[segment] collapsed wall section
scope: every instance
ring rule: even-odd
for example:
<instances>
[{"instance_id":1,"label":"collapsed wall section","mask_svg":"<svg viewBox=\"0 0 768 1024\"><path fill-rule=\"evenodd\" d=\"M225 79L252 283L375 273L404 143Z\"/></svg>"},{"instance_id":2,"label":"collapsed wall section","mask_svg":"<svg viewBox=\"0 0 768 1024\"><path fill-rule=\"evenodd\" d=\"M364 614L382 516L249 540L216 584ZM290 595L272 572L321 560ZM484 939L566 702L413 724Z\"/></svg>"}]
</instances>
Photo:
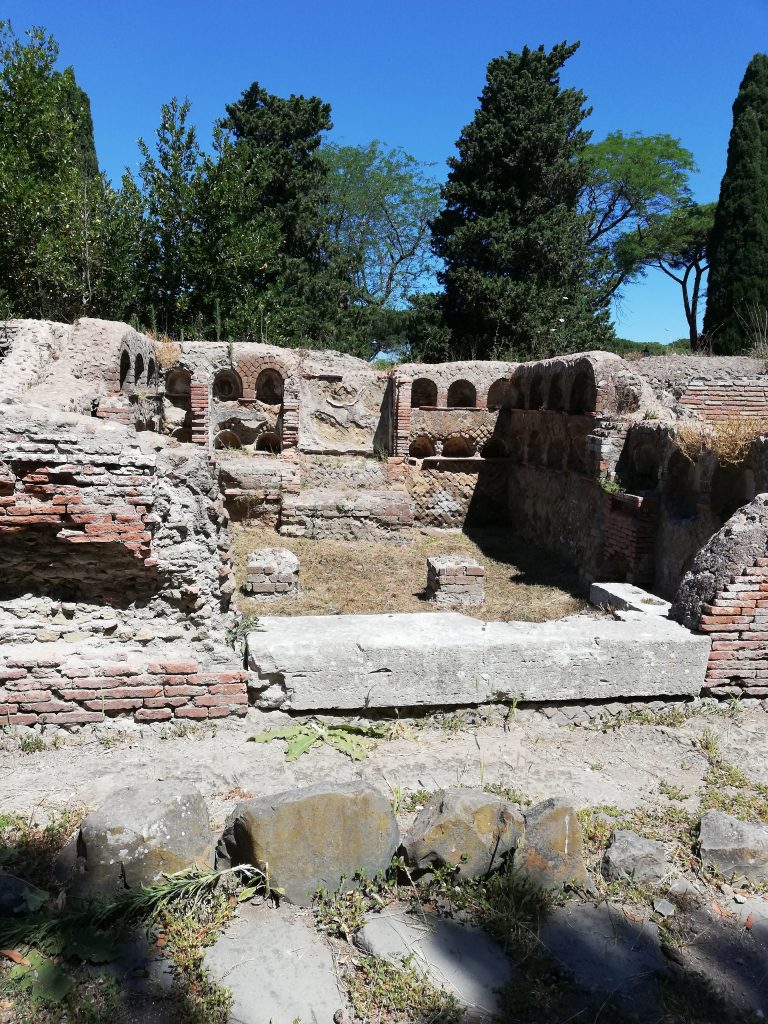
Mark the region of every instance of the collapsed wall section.
<instances>
[{"instance_id":1,"label":"collapsed wall section","mask_svg":"<svg viewBox=\"0 0 768 1024\"><path fill-rule=\"evenodd\" d=\"M212 685L233 685L234 679L218 677L241 668L225 641L230 597L234 584L228 553L227 515L204 453L187 446L170 445L162 438L98 420L14 404L0 423L0 670L0 700L9 723L28 724L27 720L64 723L77 720L56 715L98 714L90 704L94 697L68 691L99 689L102 717L139 710L175 710L168 705L142 703L168 694L143 692L142 687L159 685L158 680L146 681L149 661L195 661L185 672L197 678L167 684L205 687L203 691L190 691L190 697L205 697ZM96 682L75 686L66 679L95 678ZM104 669L124 662L125 672ZM17 699L27 690L36 696ZM236 712L237 701L225 705Z\"/></svg>"}]
</instances>

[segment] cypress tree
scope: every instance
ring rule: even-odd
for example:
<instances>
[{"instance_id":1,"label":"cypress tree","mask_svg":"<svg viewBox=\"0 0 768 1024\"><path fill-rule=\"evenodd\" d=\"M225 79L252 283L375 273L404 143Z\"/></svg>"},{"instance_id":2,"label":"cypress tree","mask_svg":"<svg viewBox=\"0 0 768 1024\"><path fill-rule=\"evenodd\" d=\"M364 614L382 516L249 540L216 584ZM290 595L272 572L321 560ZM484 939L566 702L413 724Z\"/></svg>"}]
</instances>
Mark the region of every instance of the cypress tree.
<instances>
[{"instance_id":1,"label":"cypress tree","mask_svg":"<svg viewBox=\"0 0 768 1024\"><path fill-rule=\"evenodd\" d=\"M712 338L713 350L720 354L730 354L746 349L756 339L749 337L748 322L768 310L768 54L756 54L749 63L733 108L733 125L729 142L727 164L721 186L709 248L709 275L707 307L703 331Z\"/></svg>"},{"instance_id":2,"label":"cypress tree","mask_svg":"<svg viewBox=\"0 0 768 1024\"><path fill-rule=\"evenodd\" d=\"M588 171L581 157L591 135L581 125L590 112L581 90L560 88L559 71L578 46L561 43L548 52L542 47L492 59L488 66L486 83L473 121L464 128L457 143L458 157L449 159L450 172L443 193L444 207L433 223L434 249L445 262L440 278L446 289L442 304L446 325L452 330L454 356L477 357L506 354L515 357L542 357L565 351L599 347L613 336L605 310L596 310L598 269L589 251L586 220L577 209Z\"/></svg>"}]
</instances>

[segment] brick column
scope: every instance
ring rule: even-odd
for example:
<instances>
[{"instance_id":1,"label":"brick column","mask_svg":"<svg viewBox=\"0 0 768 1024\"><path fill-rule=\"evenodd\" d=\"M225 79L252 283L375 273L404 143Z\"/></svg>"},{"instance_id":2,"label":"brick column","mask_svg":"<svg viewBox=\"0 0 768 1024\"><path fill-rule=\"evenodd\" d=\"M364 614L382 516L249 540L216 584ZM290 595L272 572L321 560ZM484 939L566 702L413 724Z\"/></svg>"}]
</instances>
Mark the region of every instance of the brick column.
<instances>
[{"instance_id":1,"label":"brick column","mask_svg":"<svg viewBox=\"0 0 768 1024\"><path fill-rule=\"evenodd\" d=\"M201 383L193 380L190 387L191 417L191 442L207 446L209 443L208 430L209 395L207 383Z\"/></svg>"},{"instance_id":2,"label":"brick column","mask_svg":"<svg viewBox=\"0 0 768 1024\"><path fill-rule=\"evenodd\" d=\"M297 448L299 441L299 395L298 386L292 382L290 388L286 380L283 400L282 415L282 434L281 441L283 450Z\"/></svg>"},{"instance_id":3,"label":"brick column","mask_svg":"<svg viewBox=\"0 0 768 1024\"><path fill-rule=\"evenodd\" d=\"M393 396L394 406L393 410L394 432L394 455L407 458L409 446L411 409L410 399L412 380L408 377L394 377L393 382Z\"/></svg>"}]
</instances>

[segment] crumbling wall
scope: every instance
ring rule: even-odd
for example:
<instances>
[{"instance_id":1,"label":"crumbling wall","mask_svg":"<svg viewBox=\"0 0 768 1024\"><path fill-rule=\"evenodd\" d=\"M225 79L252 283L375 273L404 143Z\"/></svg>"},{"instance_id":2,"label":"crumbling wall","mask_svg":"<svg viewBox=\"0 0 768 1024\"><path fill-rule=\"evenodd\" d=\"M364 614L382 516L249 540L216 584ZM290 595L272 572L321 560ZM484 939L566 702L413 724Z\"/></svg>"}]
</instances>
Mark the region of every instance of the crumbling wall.
<instances>
[{"instance_id":1,"label":"crumbling wall","mask_svg":"<svg viewBox=\"0 0 768 1024\"><path fill-rule=\"evenodd\" d=\"M224 637L231 620L228 609L234 582L228 551L227 516L204 452L113 423L29 406L10 405L0 426L0 667L12 671L0 701L10 705L8 690L43 689L34 682L36 669L44 669L55 701L75 704L66 708L32 707L50 700L14 700L22 716L92 712L84 697L63 697L59 690L73 687L48 669L69 664L96 643L87 675L100 679L119 675L99 668L99 651L109 664L127 657L173 658L179 648L197 663L192 674L236 670L239 666ZM142 701L146 694L130 696L121 692L139 683L143 669L129 672L127 682L98 684L103 689L121 690L109 699ZM19 645L40 644L34 667L19 664ZM135 710L130 705L106 705L105 713ZM75 721L65 718L39 718L43 721Z\"/></svg>"},{"instance_id":2,"label":"crumbling wall","mask_svg":"<svg viewBox=\"0 0 768 1024\"><path fill-rule=\"evenodd\" d=\"M768 696L768 660L766 654L768 643L768 494L763 493L733 515L700 551L684 578L672 607L671 616L691 629L697 629L709 636L712 642L706 678L707 689L714 696Z\"/></svg>"}]
</instances>

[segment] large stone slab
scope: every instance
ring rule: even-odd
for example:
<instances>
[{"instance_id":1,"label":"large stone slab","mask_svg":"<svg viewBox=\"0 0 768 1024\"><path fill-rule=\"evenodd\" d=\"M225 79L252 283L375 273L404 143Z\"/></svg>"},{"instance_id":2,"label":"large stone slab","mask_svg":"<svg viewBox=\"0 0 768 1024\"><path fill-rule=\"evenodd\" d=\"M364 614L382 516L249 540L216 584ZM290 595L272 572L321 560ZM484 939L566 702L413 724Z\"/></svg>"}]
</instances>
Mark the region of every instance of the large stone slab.
<instances>
[{"instance_id":1,"label":"large stone slab","mask_svg":"<svg viewBox=\"0 0 768 1024\"><path fill-rule=\"evenodd\" d=\"M400 963L406 955L412 957L411 963L437 987L452 995L467 1008L464 1023L491 1020L499 1007L498 991L511 977L510 962L499 945L480 929L463 925L429 913L410 914L401 909L392 908L369 918L355 937L355 944L365 952L393 963Z\"/></svg>"},{"instance_id":2,"label":"large stone slab","mask_svg":"<svg viewBox=\"0 0 768 1024\"><path fill-rule=\"evenodd\" d=\"M466 877L482 876L501 867L505 856L516 847L524 832L525 825L522 814L515 804L479 790L455 788L440 792L427 802L413 823L404 844L409 864L418 869L427 869L436 864L457 866L459 875Z\"/></svg>"},{"instance_id":3,"label":"large stone slab","mask_svg":"<svg viewBox=\"0 0 768 1024\"><path fill-rule=\"evenodd\" d=\"M723 812L710 810L703 815L700 824L700 852L704 868L713 868L728 880L745 880L758 883L768 881L768 826L745 822Z\"/></svg>"},{"instance_id":4,"label":"large stone slab","mask_svg":"<svg viewBox=\"0 0 768 1024\"><path fill-rule=\"evenodd\" d=\"M205 950L204 964L214 980L231 991L233 1000L228 1024L291 1024L294 1020L310 1024L333 1024L335 1014L345 1006L346 1000L339 991L331 950L328 944L294 912L247 905L215 945Z\"/></svg>"},{"instance_id":5,"label":"large stone slab","mask_svg":"<svg viewBox=\"0 0 768 1024\"><path fill-rule=\"evenodd\" d=\"M72 895L83 898L108 894L116 889L155 883L164 875L192 868L211 869L213 856L213 847L208 810L202 795L192 785L167 783L147 783L113 792L101 807L83 821L77 834L57 860L57 875L67 884Z\"/></svg>"},{"instance_id":6,"label":"large stone slab","mask_svg":"<svg viewBox=\"0 0 768 1024\"><path fill-rule=\"evenodd\" d=\"M486 622L452 612L379 615L285 617L260 617L259 630L248 635L249 684L260 707L300 711L383 707L450 706L518 698L528 701L591 700L619 697L698 695L704 679L710 641L673 622L654 615L628 615L626 621L579 616L546 623Z\"/></svg>"},{"instance_id":7,"label":"large stone slab","mask_svg":"<svg viewBox=\"0 0 768 1024\"><path fill-rule=\"evenodd\" d=\"M217 859L218 865L250 863L267 872L271 887L282 890L289 902L308 907L318 888L336 892L343 881L350 888L354 885L353 876L360 871L369 879L386 870L399 843L399 830L389 800L378 791L363 783L326 783L241 802L230 817L219 845Z\"/></svg>"}]
</instances>

